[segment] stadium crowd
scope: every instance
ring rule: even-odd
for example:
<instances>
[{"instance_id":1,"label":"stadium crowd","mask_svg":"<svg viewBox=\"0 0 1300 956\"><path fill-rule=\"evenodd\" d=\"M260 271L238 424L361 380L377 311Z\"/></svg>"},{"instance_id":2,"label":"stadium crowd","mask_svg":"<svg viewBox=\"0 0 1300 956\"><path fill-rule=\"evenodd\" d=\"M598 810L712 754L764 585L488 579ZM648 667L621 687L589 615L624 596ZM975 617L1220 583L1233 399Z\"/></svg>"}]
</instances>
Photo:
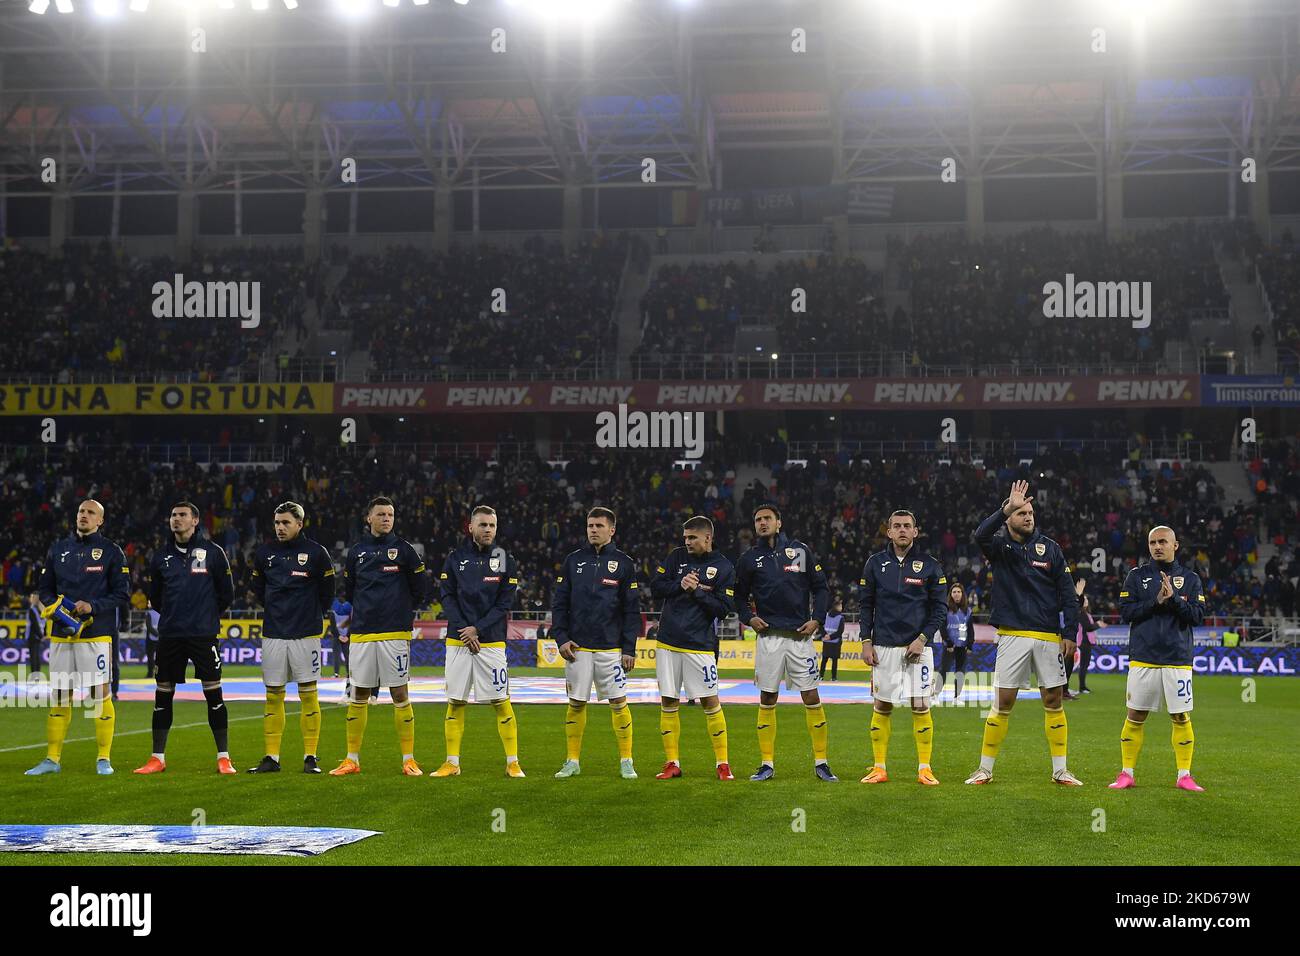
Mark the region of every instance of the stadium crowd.
<instances>
[{"instance_id":1,"label":"stadium crowd","mask_svg":"<svg viewBox=\"0 0 1300 956\"><path fill-rule=\"evenodd\" d=\"M348 261L346 275L328 299L323 317L327 326L352 330L352 349L369 349L374 367L379 372L396 370L453 371L495 370L524 375L583 365L614 345L613 311L627 249L626 238L585 241L567 256L559 245L533 238L516 251L488 246L433 254L406 246L371 256L354 256ZM497 301L497 289L503 290L504 299Z\"/></svg>"},{"instance_id":2,"label":"stadium crowd","mask_svg":"<svg viewBox=\"0 0 1300 956\"><path fill-rule=\"evenodd\" d=\"M360 532L362 504L375 494L388 494L396 503L398 533L418 546L434 568L463 537L471 506L488 501L499 511L499 539L515 556L523 570L518 611L545 611L556 571L565 554L585 541L585 513L594 504L611 504L620 515L616 541L638 559L647 578L657 560L679 544L682 519L704 513L716 523L718 548L734 558L753 542L750 517L756 505L770 500L781 508L785 531L808 542L822 558L834 593L854 608L853 586L866 556L885 546L885 520L893 509L904 506L919 515L923 547L937 556L979 603L988 594L989 575L971 538L972 529L1005 497L1007 485L1024 471L1015 459L938 463L936 454L900 456L889 461L852 461L846 453L788 468L781 462L747 487L737 488L735 460L705 460L694 470L674 467L637 452L610 452L558 466L534 459L420 461L414 453L320 447L300 438L287 461L272 470L178 463L171 468L143 461L130 445L93 455L69 455L58 468L29 456L0 461L0 547L4 605L15 608L34 587L39 564L54 537L66 533L79 500L95 496L107 509L106 531L128 554L135 605L141 608L147 555L162 542L167 511L176 500L193 500L202 510L204 532L231 554L240 606L252 606L246 576L252 551L269 533L272 508L286 498L302 502L309 516L307 533L327 546L338 562ZM1202 575L1212 614L1238 616L1292 615L1300 563L1288 544L1261 577L1255 573L1260 518L1277 541L1294 541L1297 521L1296 447L1280 443L1251 465L1265 485L1257 500L1229 507L1208 469L1175 464L1153 469L1133 461L1124 469L1069 451L1037 456L1030 478L1041 528L1058 540L1089 586L1095 613L1113 617L1122 574L1145 555L1145 534L1156 523L1176 528L1185 560ZM1103 572L1092 571L1096 547L1105 551Z\"/></svg>"},{"instance_id":3,"label":"stadium crowd","mask_svg":"<svg viewBox=\"0 0 1300 956\"><path fill-rule=\"evenodd\" d=\"M1288 229L1276 245L1253 248L1253 260L1259 280L1263 284L1273 315L1272 333L1276 347L1280 350L1288 350L1289 370L1294 373L1297 369L1296 360L1300 353L1300 250Z\"/></svg>"},{"instance_id":4,"label":"stadium crowd","mask_svg":"<svg viewBox=\"0 0 1300 956\"><path fill-rule=\"evenodd\" d=\"M1165 342L1187 339L1194 309L1227 307L1229 298L1214 256L1214 243L1240 243L1236 226L1172 224L1113 243L1097 235L1066 233L1043 227L973 242L958 232L889 240L889 261L897 264L899 286L911 293L911 309L885 309L883 278L858 259L835 260L828 254L781 262L761 273L755 262L661 266L641 301L644 329L638 356L732 351L738 325L774 326L781 350L789 353L900 352L912 366L1064 365L1083 369L1121 363L1153 364L1163 359ZM1080 281L1152 282L1152 327L1103 337L1086 333L1089 323L1117 322L1116 318L1061 320L1044 317L1044 284L1065 281L1068 273ZM791 309L791 290L806 291L806 313Z\"/></svg>"},{"instance_id":5,"label":"stadium crowd","mask_svg":"<svg viewBox=\"0 0 1300 956\"><path fill-rule=\"evenodd\" d=\"M47 375L64 384L80 373L115 373L124 377L139 373L170 372L179 381L239 381L240 368L255 367L277 328L287 323L301 325L306 300L315 294L318 271L307 267L294 255L265 250L196 251L194 260L184 267L167 258L137 258L103 243L92 246L68 244L61 259L17 248L0 249L0 332L6 345L0 352L0 373ZM259 281L260 324L255 328L240 328L239 319L157 318L153 315L154 283L172 283L177 272L187 281Z\"/></svg>"}]
</instances>

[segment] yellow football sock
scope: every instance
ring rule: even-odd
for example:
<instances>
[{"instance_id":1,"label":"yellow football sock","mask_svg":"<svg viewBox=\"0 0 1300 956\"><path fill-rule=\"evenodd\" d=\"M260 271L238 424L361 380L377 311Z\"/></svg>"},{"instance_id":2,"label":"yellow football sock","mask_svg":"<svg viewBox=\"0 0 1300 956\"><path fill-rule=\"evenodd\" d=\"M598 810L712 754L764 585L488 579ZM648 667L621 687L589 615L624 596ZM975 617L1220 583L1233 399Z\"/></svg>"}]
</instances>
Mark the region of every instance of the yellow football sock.
<instances>
[{"instance_id":1,"label":"yellow football sock","mask_svg":"<svg viewBox=\"0 0 1300 956\"><path fill-rule=\"evenodd\" d=\"M1010 714L991 709L986 719L981 750L981 756L991 760L997 758L1000 747L1008 732Z\"/></svg>"},{"instance_id":2,"label":"yellow football sock","mask_svg":"<svg viewBox=\"0 0 1300 956\"><path fill-rule=\"evenodd\" d=\"M1121 737L1121 749L1122 769L1134 770L1143 744L1144 732L1144 723L1139 723L1126 718L1124 722Z\"/></svg>"},{"instance_id":3,"label":"yellow football sock","mask_svg":"<svg viewBox=\"0 0 1300 956\"><path fill-rule=\"evenodd\" d=\"M98 753L98 759L109 759L111 750L115 727L115 708L110 694L107 693L96 701L96 707L99 712L95 724L95 735Z\"/></svg>"},{"instance_id":4,"label":"yellow football sock","mask_svg":"<svg viewBox=\"0 0 1300 956\"><path fill-rule=\"evenodd\" d=\"M812 748L815 762L823 762L827 759L828 741L828 727L824 707L820 703L814 706L805 706L805 716L812 742Z\"/></svg>"},{"instance_id":5,"label":"yellow football sock","mask_svg":"<svg viewBox=\"0 0 1300 956\"><path fill-rule=\"evenodd\" d=\"M264 754L273 756L278 759L281 753L282 738L286 722L285 703L286 687L268 688L266 690L266 700L264 710Z\"/></svg>"},{"instance_id":6,"label":"yellow football sock","mask_svg":"<svg viewBox=\"0 0 1300 956\"><path fill-rule=\"evenodd\" d=\"M317 688L305 689L300 688L299 693L301 710L300 715L300 726L303 739L304 755L316 756L317 752L321 728L322 718L319 704Z\"/></svg>"},{"instance_id":7,"label":"yellow football sock","mask_svg":"<svg viewBox=\"0 0 1300 956\"><path fill-rule=\"evenodd\" d=\"M61 754L71 720L71 703L51 705L47 716L47 758L57 763L61 761Z\"/></svg>"},{"instance_id":8,"label":"yellow football sock","mask_svg":"<svg viewBox=\"0 0 1300 956\"><path fill-rule=\"evenodd\" d=\"M579 762L587 719L586 706L579 708L569 702L566 712L565 727L566 749L567 759Z\"/></svg>"},{"instance_id":9,"label":"yellow football sock","mask_svg":"<svg viewBox=\"0 0 1300 956\"><path fill-rule=\"evenodd\" d=\"M1190 715L1182 722L1172 722L1172 741L1174 748L1177 769L1181 772L1190 772L1194 748L1194 735Z\"/></svg>"},{"instance_id":10,"label":"yellow football sock","mask_svg":"<svg viewBox=\"0 0 1300 956\"><path fill-rule=\"evenodd\" d=\"M465 732L465 721L467 704L458 704L449 702L444 723L447 757L459 757L461 743Z\"/></svg>"},{"instance_id":11,"label":"yellow football sock","mask_svg":"<svg viewBox=\"0 0 1300 956\"><path fill-rule=\"evenodd\" d=\"M757 717L757 732L759 744L761 762L772 766L774 762L775 741L777 732L776 711L776 706L760 704Z\"/></svg>"},{"instance_id":12,"label":"yellow football sock","mask_svg":"<svg viewBox=\"0 0 1300 956\"><path fill-rule=\"evenodd\" d=\"M493 706L497 714L498 731L507 759L516 759L518 754L518 737L517 724L511 703L508 699L495 702Z\"/></svg>"},{"instance_id":13,"label":"yellow football sock","mask_svg":"<svg viewBox=\"0 0 1300 956\"><path fill-rule=\"evenodd\" d=\"M626 702L616 707L611 705L611 717L617 743L620 759L630 759L632 755L633 738L632 715Z\"/></svg>"},{"instance_id":14,"label":"yellow football sock","mask_svg":"<svg viewBox=\"0 0 1300 956\"><path fill-rule=\"evenodd\" d=\"M368 700L360 703L350 702L348 706L347 723L347 753L352 754L359 754L363 740L370 706Z\"/></svg>"},{"instance_id":15,"label":"yellow football sock","mask_svg":"<svg viewBox=\"0 0 1300 956\"><path fill-rule=\"evenodd\" d=\"M892 713L888 714L881 713L873 709L870 725L870 734L873 752L873 758L875 765L883 767L886 765L887 752L891 733L891 721Z\"/></svg>"},{"instance_id":16,"label":"yellow football sock","mask_svg":"<svg viewBox=\"0 0 1300 956\"><path fill-rule=\"evenodd\" d=\"M679 762L680 730L680 716L677 706L670 707L661 706L660 730L667 762Z\"/></svg>"},{"instance_id":17,"label":"yellow football sock","mask_svg":"<svg viewBox=\"0 0 1300 956\"><path fill-rule=\"evenodd\" d=\"M912 717L913 733L916 745L918 764L929 765L931 760L933 741L933 721L931 712L927 710L922 713L913 712Z\"/></svg>"},{"instance_id":18,"label":"yellow football sock","mask_svg":"<svg viewBox=\"0 0 1300 956\"><path fill-rule=\"evenodd\" d=\"M399 742L401 756L413 755L414 749L415 730L413 705L409 699L403 704L394 706L394 720Z\"/></svg>"},{"instance_id":19,"label":"yellow football sock","mask_svg":"<svg viewBox=\"0 0 1300 956\"><path fill-rule=\"evenodd\" d=\"M1046 735L1049 746L1049 752L1052 757L1066 757L1068 728L1064 708L1059 708L1055 710L1044 709L1044 723Z\"/></svg>"},{"instance_id":20,"label":"yellow football sock","mask_svg":"<svg viewBox=\"0 0 1300 956\"><path fill-rule=\"evenodd\" d=\"M705 711L706 721L715 757L716 763L728 763L728 745L726 724L724 715L720 704L717 709L711 712Z\"/></svg>"}]
</instances>

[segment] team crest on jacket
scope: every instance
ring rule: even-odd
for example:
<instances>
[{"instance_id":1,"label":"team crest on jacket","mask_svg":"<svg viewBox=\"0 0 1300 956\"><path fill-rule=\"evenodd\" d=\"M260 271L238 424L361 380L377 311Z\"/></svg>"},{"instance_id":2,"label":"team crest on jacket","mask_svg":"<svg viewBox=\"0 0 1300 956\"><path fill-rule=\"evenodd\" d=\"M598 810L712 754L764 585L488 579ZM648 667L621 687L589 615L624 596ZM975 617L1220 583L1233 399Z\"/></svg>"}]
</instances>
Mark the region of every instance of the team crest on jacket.
<instances>
[{"instance_id":1,"label":"team crest on jacket","mask_svg":"<svg viewBox=\"0 0 1300 956\"><path fill-rule=\"evenodd\" d=\"M398 553L398 548L391 548L387 550L387 556L389 560L396 560Z\"/></svg>"},{"instance_id":2,"label":"team crest on jacket","mask_svg":"<svg viewBox=\"0 0 1300 956\"><path fill-rule=\"evenodd\" d=\"M206 549L202 548L195 548L193 551L193 555L197 563L201 564L205 561L206 555Z\"/></svg>"},{"instance_id":3,"label":"team crest on jacket","mask_svg":"<svg viewBox=\"0 0 1300 956\"><path fill-rule=\"evenodd\" d=\"M786 558L793 560L795 557L796 552L794 548L789 548L789 547L785 549Z\"/></svg>"},{"instance_id":4,"label":"team crest on jacket","mask_svg":"<svg viewBox=\"0 0 1300 956\"><path fill-rule=\"evenodd\" d=\"M611 560L607 562L607 569L611 574L617 571L618 566L618 562L615 560Z\"/></svg>"},{"instance_id":5,"label":"team crest on jacket","mask_svg":"<svg viewBox=\"0 0 1300 956\"><path fill-rule=\"evenodd\" d=\"M497 556L492 556L489 560L489 566L492 571L497 572L502 570L501 563L502 565L501 559Z\"/></svg>"},{"instance_id":6,"label":"team crest on jacket","mask_svg":"<svg viewBox=\"0 0 1300 956\"><path fill-rule=\"evenodd\" d=\"M297 560L300 566L305 566L308 560L308 554L299 552L297 555Z\"/></svg>"},{"instance_id":7,"label":"team crest on jacket","mask_svg":"<svg viewBox=\"0 0 1300 956\"><path fill-rule=\"evenodd\" d=\"M92 560L99 560L103 553L103 549L99 548L93 548L91 551Z\"/></svg>"},{"instance_id":8,"label":"team crest on jacket","mask_svg":"<svg viewBox=\"0 0 1300 956\"><path fill-rule=\"evenodd\" d=\"M1183 586L1185 580L1183 576L1177 576L1172 578L1172 582L1175 588L1181 589Z\"/></svg>"},{"instance_id":9,"label":"team crest on jacket","mask_svg":"<svg viewBox=\"0 0 1300 956\"><path fill-rule=\"evenodd\" d=\"M914 560L911 565L914 572L919 573L923 570L923 561L918 560Z\"/></svg>"},{"instance_id":10,"label":"team crest on jacket","mask_svg":"<svg viewBox=\"0 0 1300 956\"><path fill-rule=\"evenodd\" d=\"M1045 555L1046 549L1046 545L1041 542L1035 544L1035 551L1040 557Z\"/></svg>"},{"instance_id":11,"label":"team crest on jacket","mask_svg":"<svg viewBox=\"0 0 1300 956\"><path fill-rule=\"evenodd\" d=\"M711 580L716 577L718 568L711 566L706 569L706 578Z\"/></svg>"}]
</instances>

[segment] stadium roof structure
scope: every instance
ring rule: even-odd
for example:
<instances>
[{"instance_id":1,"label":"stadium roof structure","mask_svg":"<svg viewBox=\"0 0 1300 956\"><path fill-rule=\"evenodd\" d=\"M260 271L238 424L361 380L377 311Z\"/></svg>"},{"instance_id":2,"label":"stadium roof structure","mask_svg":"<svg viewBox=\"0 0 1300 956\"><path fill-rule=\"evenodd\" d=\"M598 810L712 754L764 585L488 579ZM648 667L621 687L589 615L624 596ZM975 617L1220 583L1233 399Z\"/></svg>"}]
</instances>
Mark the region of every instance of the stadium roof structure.
<instances>
[{"instance_id":1,"label":"stadium roof structure","mask_svg":"<svg viewBox=\"0 0 1300 956\"><path fill-rule=\"evenodd\" d=\"M495 189L640 185L644 157L656 159L658 186L721 186L721 163L788 150L826 149L833 183L932 180L947 156L967 175L1000 178L1224 172L1248 156L1271 171L1300 171L1300 6L1292 0L1189 0L1139 29L1126 12L1107 12L1103 0L1001 3L979 19L917 23L899 2L888 18L866 0L694 0L613 0L613 16L589 30L487 0L374 9L365 19L342 19L321 0L303 0L298 10L219 10L214 0L182 6L155 0L151 12L101 20L80 0L74 16L34 15L23 0L0 3L0 185L9 196L51 194L39 174L44 157L60 160L60 190L79 194L115 191L163 194L329 190L340 186L340 162L357 157L361 189ZM494 28L504 28L505 52L492 52ZM204 28L205 52L193 51L195 27ZM1095 51L1097 27L1106 30L1106 52Z\"/></svg>"}]
</instances>

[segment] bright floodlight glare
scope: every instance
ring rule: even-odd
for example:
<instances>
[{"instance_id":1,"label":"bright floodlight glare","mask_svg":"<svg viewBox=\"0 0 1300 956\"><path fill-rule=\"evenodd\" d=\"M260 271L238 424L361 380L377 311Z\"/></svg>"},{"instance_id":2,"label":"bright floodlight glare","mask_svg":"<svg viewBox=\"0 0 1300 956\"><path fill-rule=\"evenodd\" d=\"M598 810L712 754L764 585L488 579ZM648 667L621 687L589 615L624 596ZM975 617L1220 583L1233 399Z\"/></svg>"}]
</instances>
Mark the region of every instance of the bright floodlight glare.
<instances>
[{"instance_id":1,"label":"bright floodlight glare","mask_svg":"<svg viewBox=\"0 0 1300 956\"><path fill-rule=\"evenodd\" d=\"M506 0L507 6L524 10L532 15L554 21L570 21L579 20L589 23L599 20L609 14L615 5L615 0Z\"/></svg>"},{"instance_id":2,"label":"bright floodlight glare","mask_svg":"<svg viewBox=\"0 0 1300 956\"><path fill-rule=\"evenodd\" d=\"M219 6L223 9L229 10L234 8L234 0L219 0Z\"/></svg>"},{"instance_id":3,"label":"bright floodlight glare","mask_svg":"<svg viewBox=\"0 0 1300 956\"><path fill-rule=\"evenodd\" d=\"M97 15L105 17L111 17L116 16L119 12L119 7L118 0L94 0L93 5L93 10Z\"/></svg>"},{"instance_id":4,"label":"bright floodlight glare","mask_svg":"<svg viewBox=\"0 0 1300 956\"><path fill-rule=\"evenodd\" d=\"M414 5L427 5L430 0L413 0Z\"/></svg>"},{"instance_id":5,"label":"bright floodlight glare","mask_svg":"<svg viewBox=\"0 0 1300 956\"><path fill-rule=\"evenodd\" d=\"M383 0L384 5L390 7L397 7L401 0Z\"/></svg>"},{"instance_id":6,"label":"bright floodlight glare","mask_svg":"<svg viewBox=\"0 0 1300 956\"><path fill-rule=\"evenodd\" d=\"M57 11L61 14L71 14L73 11L73 5L72 0L55 0Z\"/></svg>"},{"instance_id":7,"label":"bright floodlight glare","mask_svg":"<svg viewBox=\"0 0 1300 956\"><path fill-rule=\"evenodd\" d=\"M298 6L298 0L284 0L284 4L287 9L292 10L296 9Z\"/></svg>"},{"instance_id":8,"label":"bright floodlight glare","mask_svg":"<svg viewBox=\"0 0 1300 956\"><path fill-rule=\"evenodd\" d=\"M266 11L268 8L269 0L251 0L251 6L254 11Z\"/></svg>"},{"instance_id":9,"label":"bright floodlight glare","mask_svg":"<svg viewBox=\"0 0 1300 956\"><path fill-rule=\"evenodd\" d=\"M41 15L45 14L48 8L50 0L31 0L28 7L29 11L36 14Z\"/></svg>"},{"instance_id":10,"label":"bright floodlight glare","mask_svg":"<svg viewBox=\"0 0 1300 956\"><path fill-rule=\"evenodd\" d=\"M147 12L149 4L149 0L130 0L129 9L134 12L144 13Z\"/></svg>"},{"instance_id":11,"label":"bright floodlight glare","mask_svg":"<svg viewBox=\"0 0 1300 956\"><path fill-rule=\"evenodd\" d=\"M337 0L336 5L341 15L350 19L357 19L371 14L371 8L367 0Z\"/></svg>"}]
</instances>

